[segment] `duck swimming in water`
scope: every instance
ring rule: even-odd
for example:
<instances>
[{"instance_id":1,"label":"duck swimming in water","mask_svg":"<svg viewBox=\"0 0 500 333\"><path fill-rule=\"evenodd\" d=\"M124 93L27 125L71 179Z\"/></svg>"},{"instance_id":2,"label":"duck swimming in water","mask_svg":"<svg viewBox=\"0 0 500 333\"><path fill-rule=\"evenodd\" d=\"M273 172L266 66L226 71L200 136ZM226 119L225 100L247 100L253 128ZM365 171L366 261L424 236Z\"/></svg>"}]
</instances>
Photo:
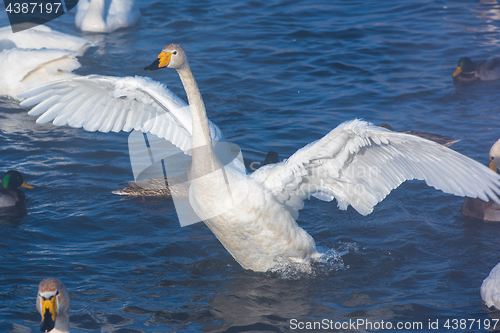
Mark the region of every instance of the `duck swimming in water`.
<instances>
[{"instance_id":1,"label":"duck swimming in water","mask_svg":"<svg viewBox=\"0 0 500 333\"><path fill-rule=\"evenodd\" d=\"M22 187L30 189L33 189L33 187L25 182L21 173L20 172L11 170L6 173L3 177L2 181L0 184L0 208L15 206L19 206L25 203L25 194L18 188Z\"/></svg>"},{"instance_id":2,"label":"duck swimming in water","mask_svg":"<svg viewBox=\"0 0 500 333\"><path fill-rule=\"evenodd\" d=\"M474 62L468 57L464 57L459 60L457 68L452 75L454 83L459 84L464 84L471 83L477 81L489 81L496 80L500 79L500 57L495 56L485 60Z\"/></svg>"},{"instance_id":3,"label":"duck swimming in water","mask_svg":"<svg viewBox=\"0 0 500 333\"><path fill-rule=\"evenodd\" d=\"M203 100L189 65L184 49L178 45L170 45L163 48L155 61L144 69L151 70L171 68L176 70L184 86L190 107L189 145L176 145L191 156L189 202L191 207L243 268L258 271L271 270L283 262L310 267L310 261L320 257L313 238L297 224L298 212L304 205L304 201L312 196L324 201L337 200L339 208L345 210L350 206L363 215L371 213L375 205L406 180L418 179L435 188L451 194L474 197L499 202L500 186L500 176L479 163L439 144L416 136L391 131L357 119L342 123L323 137L307 145L282 162L263 166L251 174L241 173L242 167L236 160L230 164L222 164L212 145L211 128ZM43 114L37 121L53 121L57 125L67 124L77 112L72 107L54 103L67 93L60 84L51 84L22 93L28 99L22 103L26 106L40 103L30 114ZM106 124L107 128L121 128L128 121L119 114L102 114L110 110L96 106L102 112L95 125ZM71 92L83 99L89 98L90 88L74 84ZM65 86L74 83L73 79L62 81ZM51 99L46 104L39 96ZM83 122L75 123L76 127L83 127ZM180 119L171 126L183 124ZM175 117L175 112L168 111L171 117ZM121 95L101 97L108 99ZM189 151L181 147L190 147Z\"/></svg>"},{"instance_id":4,"label":"duck swimming in water","mask_svg":"<svg viewBox=\"0 0 500 333\"><path fill-rule=\"evenodd\" d=\"M461 209L461 213L465 216L487 221L496 222L500 222L500 204L493 201L486 202L480 199L476 198L472 198L466 197L463 204ZM491 148L489 155L489 166L492 171L498 172L500 165L500 140L498 140Z\"/></svg>"}]
</instances>

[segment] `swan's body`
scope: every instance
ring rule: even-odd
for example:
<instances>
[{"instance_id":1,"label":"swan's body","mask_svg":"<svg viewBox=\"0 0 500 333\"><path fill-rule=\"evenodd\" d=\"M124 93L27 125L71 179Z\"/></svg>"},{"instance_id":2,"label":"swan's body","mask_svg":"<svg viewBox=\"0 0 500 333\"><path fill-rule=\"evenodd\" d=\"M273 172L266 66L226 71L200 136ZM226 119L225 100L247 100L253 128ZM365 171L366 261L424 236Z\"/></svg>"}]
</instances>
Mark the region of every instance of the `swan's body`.
<instances>
[{"instance_id":1,"label":"swan's body","mask_svg":"<svg viewBox=\"0 0 500 333\"><path fill-rule=\"evenodd\" d=\"M11 27L0 28L0 96L8 96L12 98L17 98L17 93L41 84L75 76L71 72L81 66L76 57L84 53L87 48L94 45L90 40L61 33L44 26L39 26L12 34Z\"/></svg>"},{"instance_id":2,"label":"swan's body","mask_svg":"<svg viewBox=\"0 0 500 333\"><path fill-rule=\"evenodd\" d=\"M140 12L135 4L135 0L80 0L78 3L77 12L75 19L75 24L78 29L82 31L108 33L123 28L131 27L137 24L141 16Z\"/></svg>"},{"instance_id":3,"label":"swan's body","mask_svg":"<svg viewBox=\"0 0 500 333\"><path fill-rule=\"evenodd\" d=\"M69 304L69 295L63 283L58 278L47 278L40 281L36 304L38 310L42 317L42 321L40 329L42 332L59 333L65 333L69 332L69 318L68 314Z\"/></svg>"},{"instance_id":4,"label":"swan's body","mask_svg":"<svg viewBox=\"0 0 500 333\"><path fill-rule=\"evenodd\" d=\"M319 257L313 238L296 223L298 212L303 206L305 199L312 196L325 201L337 200L339 208L346 209L350 205L361 214L366 215L395 188L406 180L414 179L425 180L427 184L448 193L498 201L500 177L484 166L458 153L433 142L414 136L390 131L359 120L345 122L320 139L299 150L284 162L263 166L251 175L245 175L238 171L238 165L224 167L215 155L211 143L211 129L200 93L191 71L183 49L175 44L164 48L156 61L145 69L173 68L177 70L188 96L192 119L192 162L190 171L191 183L189 190L189 200L193 209L212 231L230 253L244 268L259 271L265 271L274 268L278 259L307 264L309 260ZM62 111L52 109L51 102L43 102L32 110L29 114L43 114L36 122L54 121L56 125L66 124L79 112L68 107ZM47 90L58 88L53 85L46 88L38 88L25 93L25 106L37 104L52 95ZM239 182L247 186L227 186ZM244 200L234 201L242 196Z\"/></svg>"},{"instance_id":5,"label":"swan's body","mask_svg":"<svg viewBox=\"0 0 500 333\"><path fill-rule=\"evenodd\" d=\"M23 205L25 202L25 197L24 193L17 188L21 187L33 189L33 187L25 182L21 173L11 170L4 175L0 184L0 208L3 208Z\"/></svg>"},{"instance_id":6,"label":"swan's body","mask_svg":"<svg viewBox=\"0 0 500 333\"><path fill-rule=\"evenodd\" d=\"M496 222L500 222L500 204L492 201L486 202L480 199L476 198L472 198L466 197L462 206L461 211L464 216L471 217L487 221ZM500 165L500 139L491 147L489 154L489 166L492 171L498 172Z\"/></svg>"},{"instance_id":7,"label":"swan's body","mask_svg":"<svg viewBox=\"0 0 500 333\"><path fill-rule=\"evenodd\" d=\"M459 84L464 84L471 83L477 81L489 81L496 80L500 79L500 57L495 56L484 60L472 62L470 58L464 57L459 60L457 68L453 74L453 79L454 83Z\"/></svg>"},{"instance_id":8,"label":"swan's body","mask_svg":"<svg viewBox=\"0 0 500 333\"><path fill-rule=\"evenodd\" d=\"M500 262L492 269L488 277L484 279L480 290L482 299L489 308L493 306L500 311Z\"/></svg>"}]
</instances>

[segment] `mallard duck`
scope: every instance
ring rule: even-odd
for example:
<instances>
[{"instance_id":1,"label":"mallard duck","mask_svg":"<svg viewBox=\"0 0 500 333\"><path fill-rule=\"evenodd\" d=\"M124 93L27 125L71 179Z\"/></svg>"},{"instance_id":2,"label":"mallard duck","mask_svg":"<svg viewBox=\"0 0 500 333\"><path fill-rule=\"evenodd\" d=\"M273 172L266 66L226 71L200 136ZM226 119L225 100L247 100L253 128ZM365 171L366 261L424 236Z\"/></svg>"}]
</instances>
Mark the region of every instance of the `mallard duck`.
<instances>
[{"instance_id":1,"label":"mallard duck","mask_svg":"<svg viewBox=\"0 0 500 333\"><path fill-rule=\"evenodd\" d=\"M426 139L432 141L436 142L446 147L448 147L461 140L457 139L454 139L448 136L440 135L426 132L409 130L407 131L399 131L400 133L404 133L412 135L415 135ZM379 126L393 131L393 128L389 125L384 123L379 125Z\"/></svg>"},{"instance_id":2,"label":"mallard duck","mask_svg":"<svg viewBox=\"0 0 500 333\"><path fill-rule=\"evenodd\" d=\"M25 201L25 194L18 188L21 187L33 189L33 187L25 182L21 173L20 172L11 170L5 173L0 184L0 208L23 205Z\"/></svg>"},{"instance_id":3,"label":"mallard duck","mask_svg":"<svg viewBox=\"0 0 500 333\"><path fill-rule=\"evenodd\" d=\"M171 68L177 71L186 92L190 107L189 146L192 150L184 150L182 145L176 145L192 156L189 171L189 203L199 219L204 222L238 263L244 268L256 271L268 271L283 263L295 264L307 271L311 261L320 257L313 238L297 224L298 212L304 205L304 200L312 196L324 201L337 200L339 208L345 210L350 206L363 215L371 214L375 205L406 180L424 180L430 186L451 194L474 197L500 202L500 176L479 163L437 143L415 136L391 131L357 119L342 123L323 137L300 149L285 161L264 166L249 175L244 172L244 165L237 160L223 165L214 151L210 124L202 97L183 48L178 45L169 45L162 49L156 60L144 69L151 70ZM52 121L57 125L65 124L82 111L65 102L69 94L75 94L85 101L94 90L74 84L71 91L63 90L69 82L65 81L60 85L50 84L24 93L26 104L39 104L30 114L44 114L37 120ZM126 120L111 108L101 109L106 102L120 96L103 92L102 101L94 107L102 113L99 121L91 113L92 122L111 128L121 129ZM41 96L52 100L44 105ZM195 223L191 220L186 223L179 218L183 225ZM180 119L174 123L180 124L184 119ZM83 121L73 125L83 126ZM58 99L62 104L54 105Z\"/></svg>"},{"instance_id":4,"label":"mallard duck","mask_svg":"<svg viewBox=\"0 0 500 333\"><path fill-rule=\"evenodd\" d=\"M58 278L44 278L39 284L36 306L38 311L41 315L42 319L40 328L41 332L58 333L69 333L69 318L68 314L69 304L69 295L65 286Z\"/></svg>"},{"instance_id":5,"label":"mallard duck","mask_svg":"<svg viewBox=\"0 0 500 333\"><path fill-rule=\"evenodd\" d=\"M500 222L500 204L495 202L491 201L486 202L480 199L476 198L472 198L466 197L461 208L461 213L465 216L476 218L482 220L494 222ZM500 140L499 140L491 147L489 155L489 166L492 171L498 172L500 163Z\"/></svg>"},{"instance_id":6,"label":"mallard duck","mask_svg":"<svg viewBox=\"0 0 500 333\"><path fill-rule=\"evenodd\" d=\"M459 60L457 68L453 74L452 73L454 83L460 84L461 83L470 83L476 81L488 81L500 79L500 57L495 56L485 60L474 62L468 57L464 57Z\"/></svg>"},{"instance_id":7,"label":"mallard duck","mask_svg":"<svg viewBox=\"0 0 500 333\"><path fill-rule=\"evenodd\" d=\"M121 28L133 27L139 20L141 16L140 12L135 4L135 0L80 0L78 2L77 13L75 17L75 24L78 29L82 31L108 33Z\"/></svg>"}]
</instances>

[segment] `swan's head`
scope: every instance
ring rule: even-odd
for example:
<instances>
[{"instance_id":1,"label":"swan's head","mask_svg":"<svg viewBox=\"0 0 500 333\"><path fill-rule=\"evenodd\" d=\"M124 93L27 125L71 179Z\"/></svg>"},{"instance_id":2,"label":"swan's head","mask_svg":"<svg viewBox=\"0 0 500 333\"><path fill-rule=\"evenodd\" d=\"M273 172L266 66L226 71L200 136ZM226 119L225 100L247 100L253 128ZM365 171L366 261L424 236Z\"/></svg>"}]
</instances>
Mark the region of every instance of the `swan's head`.
<instances>
[{"instance_id":1,"label":"swan's head","mask_svg":"<svg viewBox=\"0 0 500 333\"><path fill-rule=\"evenodd\" d=\"M500 138L492 147L489 154L489 166L493 171L497 172L500 167Z\"/></svg>"},{"instance_id":2,"label":"swan's head","mask_svg":"<svg viewBox=\"0 0 500 333\"><path fill-rule=\"evenodd\" d=\"M178 45L172 44L163 48L162 52L159 54L157 59L149 66L144 68L146 70L155 70L163 68L168 68L181 69L187 67L188 63L186 55L184 49Z\"/></svg>"},{"instance_id":3,"label":"swan's head","mask_svg":"<svg viewBox=\"0 0 500 333\"><path fill-rule=\"evenodd\" d=\"M58 317L62 314L66 315L69 307L69 297L66 288L58 278L47 278L40 281L36 306L42 318L40 329L43 332L49 332L55 328Z\"/></svg>"}]
</instances>

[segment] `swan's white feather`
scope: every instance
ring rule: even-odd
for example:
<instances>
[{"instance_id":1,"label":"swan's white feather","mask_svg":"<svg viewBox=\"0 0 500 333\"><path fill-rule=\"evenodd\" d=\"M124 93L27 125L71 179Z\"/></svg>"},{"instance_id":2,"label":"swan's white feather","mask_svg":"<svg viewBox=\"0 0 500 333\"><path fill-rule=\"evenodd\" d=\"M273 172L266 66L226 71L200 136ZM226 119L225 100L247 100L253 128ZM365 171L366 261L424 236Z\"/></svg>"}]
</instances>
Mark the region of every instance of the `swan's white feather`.
<instances>
[{"instance_id":1,"label":"swan's white feather","mask_svg":"<svg viewBox=\"0 0 500 333\"><path fill-rule=\"evenodd\" d=\"M415 136L389 131L360 120L353 120L340 125L320 140L312 143L299 150L286 161L259 169L250 176L260 181L271 191L277 200L286 205L294 212L294 217L298 217L298 210L302 208L304 199L314 196L325 201L337 200L339 208L345 210L350 205L361 214L366 215L372 212L373 207L404 181L413 179L424 180L428 185L447 193L486 200L492 199L498 202L500 176L477 162L441 145Z\"/></svg>"},{"instance_id":2,"label":"swan's white feather","mask_svg":"<svg viewBox=\"0 0 500 333\"><path fill-rule=\"evenodd\" d=\"M83 54L87 48L96 45L88 39L53 31L48 27L41 25L14 34L9 26L0 28L0 96L8 96L16 99L20 92L41 84L74 76L71 72L81 66L76 57Z\"/></svg>"},{"instance_id":3,"label":"swan's white feather","mask_svg":"<svg viewBox=\"0 0 500 333\"><path fill-rule=\"evenodd\" d=\"M41 49L45 48L50 49L57 49L74 51L79 55L83 55L88 48L97 45L88 39L59 32L43 25L39 25L13 34L12 27L8 26L0 28L0 50L16 48L29 49Z\"/></svg>"},{"instance_id":4,"label":"swan's white feather","mask_svg":"<svg viewBox=\"0 0 500 333\"><path fill-rule=\"evenodd\" d=\"M141 16L140 12L136 6L134 0L79 0L77 8L77 13L75 17L75 24L78 29L84 31L108 33L121 28L131 27L137 24Z\"/></svg>"},{"instance_id":5,"label":"swan's white feather","mask_svg":"<svg viewBox=\"0 0 500 333\"><path fill-rule=\"evenodd\" d=\"M492 269L488 277L484 279L480 290L482 299L488 307L494 306L495 308L500 310L500 262Z\"/></svg>"},{"instance_id":6,"label":"swan's white feather","mask_svg":"<svg viewBox=\"0 0 500 333\"><path fill-rule=\"evenodd\" d=\"M25 49L13 48L0 52L0 96L8 96L13 98L17 98L17 94L24 90L34 87L42 83L68 78L74 76L71 72L81 66L76 58L77 53L69 50L53 49Z\"/></svg>"},{"instance_id":7,"label":"swan's white feather","mask_svg":"<svg viewBox=\"0 0 500 333\"><path fill-rule=\"evenodd\" d=\"M27 107L40 103L27 114L32 115L42 115L37 119L37 123L44 123L53 121L54 125L61 126L83 127L87 131L115 132L122 131L129 131L133 129L151 133L168 140L185 152L191 148L192 121L189 106L172 92L163 84L144 77L126 77L122 78L96 75L76 77L43 85L20 93L17 97L26 99L19 105ZM223 141L223 135L219 128L210 121L210 128L213 141Z\"/></svg>"}]
</instances>

